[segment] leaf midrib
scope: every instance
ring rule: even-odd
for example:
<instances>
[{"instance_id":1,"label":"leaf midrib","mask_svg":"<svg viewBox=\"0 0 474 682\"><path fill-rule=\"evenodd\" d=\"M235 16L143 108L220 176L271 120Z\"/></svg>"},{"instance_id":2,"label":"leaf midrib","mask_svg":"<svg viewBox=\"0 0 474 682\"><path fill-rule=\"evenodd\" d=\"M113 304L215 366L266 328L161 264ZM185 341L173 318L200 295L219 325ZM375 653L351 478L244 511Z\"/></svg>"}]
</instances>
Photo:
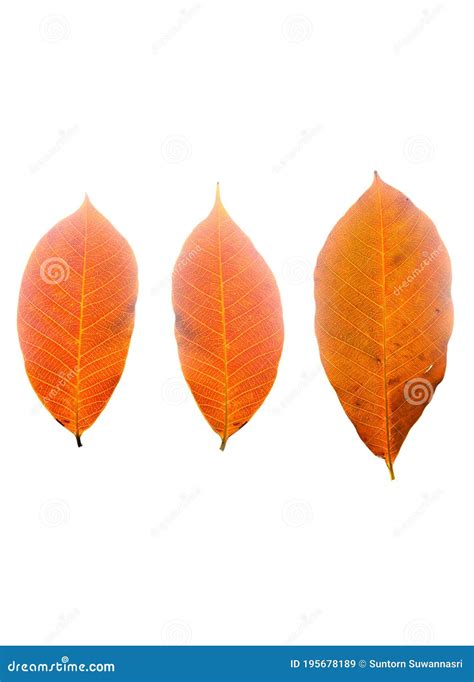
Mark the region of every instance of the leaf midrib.
<instances>
[{"instance_id":1,"label":"leaf midrib","mask_svg":"<svg viewBox=\"0 0 474 682\"><path fill-rule=\"evenodd\" d=\"M385 296L386 284L385 257L384 228L383 215L382 200L379 183L379 179L376 184L376 189L379 207L380 232L381 236L381 255L382 277L382 291L383 343L383 379L385 418L385 427L387 447L387 455L386 462L392 481L394 478L393 464L390 443L390 428L388 410L387 370L387 361L386 342L387 338L386 327L386 294Z\"/></svg>"},{"instance_id":2,"label":"leaf midrib","mask_svg":"<svg viewBox=\"0 0 474 682\"><path fill-rule=\"evenodd\" d=\"M79 320L78 349L76 367L76 438L79 439L81 434L79 432L79 397L80 393L79 389L80 381L80 365L82 350L83 324L83 320L85 304L85 286L86 278L87 256L87 242L88 220L88 208L86 204L85 209L84 245L83 260L82 281Z\"/></svg>"},{"instance_id":3,"label":"leaf midrib","mask_svg":"<svg viewBox=\"0 0 474 682\"><path fill-rule=\"evenodd\" d=\"M222 265L221 231L220 212L220 208L219 201L216 202L217 222L218 250L219 274L220 302L221 311L222 333L224 372L224 429L220 449L224 451L228 435L228 377L227 354L227 346L226 323L225 309L224 288Z\"/></svg>"}]
</instances>

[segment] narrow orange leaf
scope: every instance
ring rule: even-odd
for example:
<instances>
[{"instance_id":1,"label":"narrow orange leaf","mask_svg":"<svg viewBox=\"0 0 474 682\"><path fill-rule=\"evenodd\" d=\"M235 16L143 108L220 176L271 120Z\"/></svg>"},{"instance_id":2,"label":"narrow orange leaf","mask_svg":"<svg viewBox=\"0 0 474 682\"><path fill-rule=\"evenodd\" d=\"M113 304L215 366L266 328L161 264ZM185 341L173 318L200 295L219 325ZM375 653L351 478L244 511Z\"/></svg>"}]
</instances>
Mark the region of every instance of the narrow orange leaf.
<instances>
[{"instance_id":1,"label":"narrow orange leaf","mask_svg":"<svg viewBox=\"0 0 474 682\"><path fill-rule=\"evenodd\" d=\"M181 365L186 380L201 411L211 427L220 437L222 451L229 437L246 424L264 401L274 382L283 345L283 323L280 296L273 274L250 240L232 220L222 205L218 186L214 206L208 218L197 226L186 241L173 271L173 304L176 317L175 331Z\"/></svg>"},{"instance_id":2,"label":"narrow orange leaf","mask_svg":"<svg viewBox=\"0 0 474 682\"><path fill-rule=\"evenodd\" d=\"M322 363L344 409L363 441L374 454L384 459L393 478L393 463L410 429L420 416L445 374L447 347L453 324L453 311L450 293L451 272L449 256L432 221L403 194L385 183L375 174L373 184L334 227L319 255L315 271L316 331Z\"/></svg>"},{"instance_id":3,"label":"narrow orange leaf","mask_svg":"<svg viewBox=\"0 0 474 682\"><path fill-rule=\"evenodd\" d=\"M138 284L135 257L128 243L108 221L94 207L87 197L75 213L56 224L38 243L26 266L21 286L18 310L18 334L28 377L38 397L55 419L75 435L79 447L81 434L95 422L109 400L123 372L133 328Z\"/></svg>"}]
</instances>

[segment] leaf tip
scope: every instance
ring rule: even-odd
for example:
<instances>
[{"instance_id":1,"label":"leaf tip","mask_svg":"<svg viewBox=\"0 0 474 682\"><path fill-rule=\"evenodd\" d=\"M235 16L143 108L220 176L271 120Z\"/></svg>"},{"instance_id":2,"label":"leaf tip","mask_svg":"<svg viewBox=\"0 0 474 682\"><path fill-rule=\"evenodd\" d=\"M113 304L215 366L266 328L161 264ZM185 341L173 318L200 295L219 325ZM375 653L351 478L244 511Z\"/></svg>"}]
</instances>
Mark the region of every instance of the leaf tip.
<instances>
[{"instance_id":1,"label":"leaf tip","mask_svg":"<svg viewBox=\"0 0 474 682\"><path fill-rule=\"evenodd\" d=\"M216 194L215 199L216 203L219 202L220 202L220 184L218 181L216 184Z\"/></svg>"}]
</instances>

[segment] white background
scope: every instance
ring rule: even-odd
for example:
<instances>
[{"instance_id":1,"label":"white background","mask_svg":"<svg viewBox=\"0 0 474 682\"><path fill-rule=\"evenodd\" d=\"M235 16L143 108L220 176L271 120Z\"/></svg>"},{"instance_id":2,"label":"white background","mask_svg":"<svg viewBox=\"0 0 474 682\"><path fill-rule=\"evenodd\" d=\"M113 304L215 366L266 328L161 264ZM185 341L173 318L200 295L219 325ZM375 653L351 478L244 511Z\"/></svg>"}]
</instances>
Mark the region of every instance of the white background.
<instances>
[{"instance_id":1,"label":"white background","mask_svg":"<svg viewBox=\"0 0 474 682\"><path fill-rule=\"evenodd\" d=\"M3 1L0 27L1 95L2 347L0 494L1 543L0 640L3 644L285 644L469 643L473 455L472 436L473 263L472 5L468 0L391 2L229 1L176 2L100 0ZM409 436L395 465L397 480L391 483L386 467L363 446L321 370L313 328L312 272L318 252L332 226L371 183L373 170L404 192L434 220L451 255L454 274L455 331L450 344L447 376ZM16 303L22 272L33 246L52 225L78 208L85 192L132 244L139 264L140 288L135 331L125 372L113 398L78 450L73 435L58 426L38 401L27 380L16 335ZM283 298L286 338L279 374L268 400L244 430L232 437L224 454L182 381L174 338L169 276L186 235L211 209L217 179L227 211L248 234L276 274Z\"/></svg>"}]
</instances>

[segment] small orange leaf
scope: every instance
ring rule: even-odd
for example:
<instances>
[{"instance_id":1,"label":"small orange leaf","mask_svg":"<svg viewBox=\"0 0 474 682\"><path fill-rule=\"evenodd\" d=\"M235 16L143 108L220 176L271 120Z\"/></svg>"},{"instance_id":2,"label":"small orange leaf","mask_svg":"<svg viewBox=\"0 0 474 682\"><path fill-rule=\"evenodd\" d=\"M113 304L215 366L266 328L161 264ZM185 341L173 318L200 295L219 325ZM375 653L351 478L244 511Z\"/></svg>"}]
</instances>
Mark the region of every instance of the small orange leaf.
<instances>
[{"instance_id":1,"label":"small orange leaf","mask_svg":"<svg viewBox=\"0 0 474 682\"><path fill-rule=\"evenodd\" d=\"M273 274L250 240L232 220L221 203L218 186L215 204L208 218L197 226L186 241L173 271L173 304L176 317L175 331L182 370L201 411L213 430L222 438L222 451L229 437L246 424L264 401L275 379L283 343L283 323L280 296Z\"/></svg>"},{"instance_id":2,"label":"small orange leaf","mask_svg":"<svg viewBox=\"0 0 474 682\"><path fill-rule=\"evenodd\" d=\"M138 284L135 257L128 243L108 221L94 207L86 196L82 205L75 213L56 224L38 243L26 267L21 286L18 310L18 332L28 377L37 395L55 419L75 435L79 446L81 434L93 424L109 400L123 372L133 328Z\"/></svg>"},{"instance_id":3,"label":"small orange leaf","mask_svg":"<svg viewBox=\"0 0 474 682\"><path fill-rule=\"evenodd\" d=\"M453 322L453 312L450 292L451 272L449 256L432 221L403 194L384 183L376 173L373 184L334 227L319 255L315 271L316 329L322 363L344 409L364 443L375 455L384 458L393 478L393 463L408 432L421 415L445 373L447 348Z\"/></svg>"}]
</instances>

